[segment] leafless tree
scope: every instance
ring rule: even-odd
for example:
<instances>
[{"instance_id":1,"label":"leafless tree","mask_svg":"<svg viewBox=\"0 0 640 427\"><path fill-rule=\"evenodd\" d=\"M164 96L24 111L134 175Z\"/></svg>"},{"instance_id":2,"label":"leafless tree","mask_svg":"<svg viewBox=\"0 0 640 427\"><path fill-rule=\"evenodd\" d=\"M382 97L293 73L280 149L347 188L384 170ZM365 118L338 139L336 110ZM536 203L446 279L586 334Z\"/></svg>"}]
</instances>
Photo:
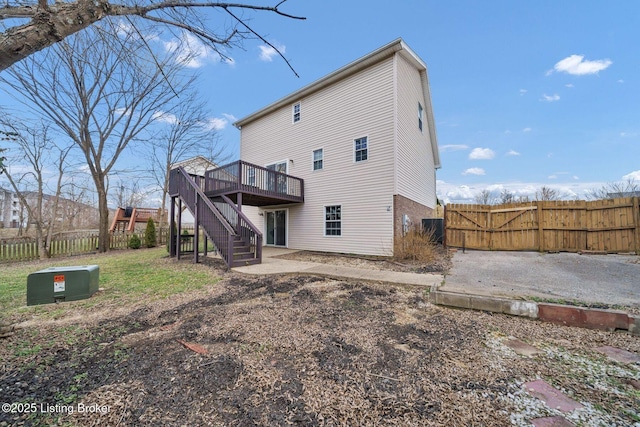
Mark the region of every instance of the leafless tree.
<instances>
[{"instance_id":1,"label":"leafless tree","mask_svg":"<svg viewBox=\"0 0 640 427\"><path fill-rule=\"evenodd\" d=\"M120 179L114 184L115 202L119 207L142 207L147 196L141 189L138 181L130 182L132 181Z\"/></svg>"},{"instance_id":2,"label":"leafless tree","mask_svg":"<svg viewBox=\"0 0 640 427\"><path fill-rule=\"evenodd\" d=\"M479 193L475 195L474 201L478 204L487 205L493 204L494 198L493 193L487 189L486 189L484 190L483 190Z\"/></svg>"},{"instance_id":3,"label":"leafless tree","mask_svg":"<svg viewBox=\"0 0 640 427\"><path fill-rule=\"evenodd\" d=\"M514 193L507 189L503 189L500 194L499 199L500 204L516 203L516 197Z\"/></svg>"},{"instance_id":4,"label":"leafless tree","mask_svg":"<svg viewBox=\"0 0 640 427\"><path fill-rule=\"evenodd\" d=\"M22 213L26 214L29 225L33 225L35 229L35 235L38 247L38 254L41 259L48 258L52 235L58 212L58 206L62 189L65 160L70 151L70 147L58 148L49 136L49 127L42 122L33 127L27 123L18 123L3 116L0 120L4 129L10 129L16 136L13 141L14 156L8 161L21 168L16 172L3 165L3 171L20 201ZM45 194L47 170L53 166L56 170L54 197L50 198Z\"/></svg>"},{"instance_id":5,"label":"leafless tree","mask_svg":"<svg viewBox=\"0 0 640 427\"><path fill-rule=\"evenodd\" d=\"M98 250L103 253L109 249L109 217L107 190L107 180L121 155L130 143L149 137L144 133L156 119L155 114L192 83L192 79L181 78L182 67L176 59L177 52L163 58L146 55L145 42L133 32L123 33L117 38L122 46L120 50L106 47L107 36L112 43L114 38L106 31L87 30L70 37L38 55L33 55L12 67L6 76L0 75L0 81L20 95L17 99L47 118L80 149L91 174L97 194L100 217Z\"/></svg>"},{"instance_id":6,"label":"leafless tree","mask_svg":"<svg viewBox=\"0 0 640 427\"><path fill-rule=\"evenodd\" d=\"M280 8L287 0L279 0L274 6L210 1L170 0L161 1L143 0L137 2L100 0L75 0L62 2L57 0L6 0L0 8L0 20L11 24L17 21L16 25L8 27L0 36L0 71L5 69L34 53L50 46L109 17L119 17L127 20L135 26L141 20L181 31L188 31L222 56L226 57L225 48L236 46L244 39L251 37L257 37L276 51L290 65L279 50L265 39L249 25L249 17L244 14L251 12L267 12L294 19L306 19L283 12ZM217 29L212 28L202 18L202 9L218 11Z\"/></svg>"},{"instance_id":7,"label":"leafless tree","mask_svg":"<svg viewBox=\"0 0 640 427\"><path fill-rule=\"evenodd\" d=\"M540 201L552 201L560 199L560 195L559 191L546 186L543 186L536 190L535 196L535 200Z\"/></svg>"},{"instance_id":8,"label":"leafless tree","mask_svg":"<svg viewBox=\"0 0 640 427\"><path fill-rule=\"evenodd\" d=\"M223 149L220 145L216 128L208 122L207 110L204 102L198 99L196 94L192 94L177 100L170 110L163 112L159 118L166 124L166 128L153 140L151 148L152 156L150 168L150 173L154 178L156 185L162 190L162 210L166 212L167 204L167 197L169 189L169 175L172 165L183 160L199 155L203 156L213 163L220 164L227 159L223 155Z\"/></svg>"},{"instance_id":9,"label":"leafless tree","mask_svg":"<svg viewBox=\"0 0 640 427\"><path fill-rule=\"evenodd\" d=\"M599 188L592 189L587 192L587 199L609 199L614 198L627 197L630 195L637 196L640 192L640 182L632 178L629 178L623 181L608 183Z\"/></svg>"}]
</instances>

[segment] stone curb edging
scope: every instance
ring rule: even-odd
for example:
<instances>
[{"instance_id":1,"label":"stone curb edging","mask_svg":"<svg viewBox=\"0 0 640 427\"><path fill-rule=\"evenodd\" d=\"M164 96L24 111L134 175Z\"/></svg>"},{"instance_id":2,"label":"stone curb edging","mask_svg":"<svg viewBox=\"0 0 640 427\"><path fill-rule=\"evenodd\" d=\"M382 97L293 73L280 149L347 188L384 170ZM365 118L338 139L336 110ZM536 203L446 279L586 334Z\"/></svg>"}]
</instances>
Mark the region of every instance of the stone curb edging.
<instances>
[{"instance_id":1,"label":"stone curb edging","mask_svg":"<svg viewBox=\"0 0 640 427\"><path fill-rule=\"evenodd\" d=\"M531 301L513 300L504 298L440 291L434 285L430 292L430 300L433 304L460 308L487 311L524 317L569 326L612 331L617 330L625 330L634 335L640 336L640 316L629 315L625 312L616 310L595 309L583 307L546 303L539 303Z\"/></svg>"}]
</instances>

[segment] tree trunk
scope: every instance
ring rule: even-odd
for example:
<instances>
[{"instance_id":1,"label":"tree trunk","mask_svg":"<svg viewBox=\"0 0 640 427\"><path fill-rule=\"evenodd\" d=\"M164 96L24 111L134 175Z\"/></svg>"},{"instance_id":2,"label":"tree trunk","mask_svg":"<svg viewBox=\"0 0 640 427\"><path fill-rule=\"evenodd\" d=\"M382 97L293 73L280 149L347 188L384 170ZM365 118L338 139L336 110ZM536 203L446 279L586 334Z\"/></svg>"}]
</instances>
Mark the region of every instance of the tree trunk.
<instances>
[{"instance_id":1,"label":"tree trunk","mask_svg":"<svg viewBox=\"0 0 640 427\"><path fill-rule=\"evenodd\" d=\"M99 189L98 192L99 222L99 227L98 252L105 252L109 251L110 247L109 224L109 212L107 202L107 195L105 189Z\"/></svg>"}]
</instances>

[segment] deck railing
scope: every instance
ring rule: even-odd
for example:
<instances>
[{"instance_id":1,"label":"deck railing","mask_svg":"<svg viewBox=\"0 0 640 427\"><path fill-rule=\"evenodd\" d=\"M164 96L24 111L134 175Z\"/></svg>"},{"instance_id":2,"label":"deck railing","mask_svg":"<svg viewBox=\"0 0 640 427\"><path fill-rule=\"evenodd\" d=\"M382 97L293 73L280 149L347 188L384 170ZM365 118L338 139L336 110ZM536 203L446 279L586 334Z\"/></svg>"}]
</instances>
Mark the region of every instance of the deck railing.
<instances>
[{"instance_id":1,"label":"deck railing","mask_svg":"<svg viewBox=\"0 0 640 427\"><path fill-rule=\"evenodd\" d=\"M269 197L282 198L294 201L304 201L304 181L299 178L240 160L207 172L205 173L206 180L204 188L204 192L212 196L240 192Z\"/></svg>"}]
</instances>

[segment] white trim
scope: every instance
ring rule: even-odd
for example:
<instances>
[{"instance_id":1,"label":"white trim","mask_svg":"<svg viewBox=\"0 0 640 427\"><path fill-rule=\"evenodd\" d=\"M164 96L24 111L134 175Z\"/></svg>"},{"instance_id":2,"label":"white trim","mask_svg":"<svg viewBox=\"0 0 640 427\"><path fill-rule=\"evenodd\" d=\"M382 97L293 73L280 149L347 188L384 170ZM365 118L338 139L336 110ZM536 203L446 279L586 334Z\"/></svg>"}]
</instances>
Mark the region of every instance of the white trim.
<instances>
[{"instance_id":1,"label":"white trim","mask_svg":"<svg viewBox=\"0 0 640 427\"><path fill-rule=\"evenodd\" d=\"M339 238L343 237L343 224L344 220L343 215L343 206L341 202L337 204L324 204L322 211L322 221L323 237L328 238ZM327 235L326 230L326 207L334 207L336 206L340 207L340 235Z\"/></svg>"},{"instance_id":2,"label":"white trim","mask_svg":"<svg viewBox=\"0 0 640 427\"><path fill-rule=\"evenodd\" d=\"M263 246L273 247L288 248L289 246L289 208L273 208L269 209L260 209L263 213L264 237L263 242ZM266 213L271 212L275 212L278 211L285 211L285 246L280 245L270 244L267 243L267 238L266 234L268 229L267 224L267 217ZM275 241L275 235L274 238Z\"/></svg>"},{"instance_id":3,"label":"white trim","mask_svg":"<svg viewBox=\"0 0 640 427\"><path fill-rule=\"evenodd\" d=\"M313 172L317 172L325 169L325 161L324 163L325 158L325 154L324 147L317 147L319 148L312 149L311 152L311 171ZM314 153L319 150L322 150L322 168L318 169L314 169L315 160Z\"/></svg>"},{"instance_id":4,"label":"white trim","mask_svg":"<svg viewBox=\"0 0 640 427\"><path fill-rule=\"evenodd\" d=\"M369 160L370 156L370 141L368 133L367 135L363 135L352 139L352 159L353 163L358 163L356 164L365 163ZM356 158L356 147L355 149L356 140L362 139L366 137L367 151L367 158L364 160L357 161Z\"/></svg>"}]
</instances>

